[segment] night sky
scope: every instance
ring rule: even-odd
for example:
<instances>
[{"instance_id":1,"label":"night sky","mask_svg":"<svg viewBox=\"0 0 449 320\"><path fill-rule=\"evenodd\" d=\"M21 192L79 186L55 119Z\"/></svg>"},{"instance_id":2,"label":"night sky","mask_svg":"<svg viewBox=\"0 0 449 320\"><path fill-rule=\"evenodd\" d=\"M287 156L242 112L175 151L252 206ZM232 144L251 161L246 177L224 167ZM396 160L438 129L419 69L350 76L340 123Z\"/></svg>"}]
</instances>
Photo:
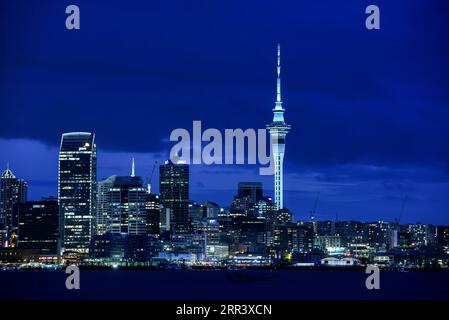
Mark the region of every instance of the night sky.
<instances>
[{"instance_id":1,"label":"night sky","mask_svg":"<svg viewBox=\"0 0 449 320\"><path fill-rule=\"evenodd\" d=\"M298 1L206 0L97 1L87 0L59 1L0 1L0 162L2 170L8 160L15 175L28 180L30 199L57 194L57 165L60 136L65 131L92 131L96 133L98 151L98 179L114 174L126 175L130 173L131 157L136 157L136 174L149 177L155 161L164 162L173 143L168 138L174 128L191 129L193 120L201 120L204 128L264 128L271 120L275 97L276 44L280 42L282 53L282 85L286 122L293 126L287 137L285 165L285 205L290 208L298 219L307 219L318 191L321 195L316 217L320 219L393 220L400 214L402 198L408 197L401 222L449 224L449 2L445 0L415 0L403 1L381 0ZM212 200L224 206L230 205L239 181L262 181L267 195L273 195L272 176L258 176L258 166L196 166L191 167L191 198L197 201ZM365 7L377 3L381 12L381 30L374 31L365 29ZM65 7L70 4L79 5L81 13L81 30L65 29ZM158 177L156 169L152 184L157 192Z\"/></svg>"}]
</instances>

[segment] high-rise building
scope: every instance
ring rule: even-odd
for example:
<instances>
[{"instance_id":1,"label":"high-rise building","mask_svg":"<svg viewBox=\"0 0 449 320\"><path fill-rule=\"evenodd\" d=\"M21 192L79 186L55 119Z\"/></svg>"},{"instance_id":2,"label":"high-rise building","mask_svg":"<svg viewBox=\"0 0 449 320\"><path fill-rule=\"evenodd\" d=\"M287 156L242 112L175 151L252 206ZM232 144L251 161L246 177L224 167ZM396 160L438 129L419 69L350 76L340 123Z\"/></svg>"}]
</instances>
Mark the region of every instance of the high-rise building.
<instances>
[{"instance_id":1,"label":"high-rise building","mask_svg":"<svg viewBox=\"0 0 449 320\"><path fill-rule=\"evenodd\" d=\"M147 231L149 235L159 235L160 233L160 214L161 210L160 201L158 196L154 194L148 193L147 196L146 208L147 210Z\"/></svg>"},{"instance_id":2,"label":"high-rise building","mask_svg":"<svg viewBox=\"0 0 449 320\"><path fill-rule=\"evenodd\" d=\"M383 221L379 221L375 222L371 222L366 224L369 245L373 248L379 249L380 248L386 248L389 242L390 242L389 237L389 231L391 228L391 224L387 222Z\"/></svg>"},{"instance_id":3,"label":"high-rise building","mask_svg":"<svg viewBox=\"0 0 449 320\"><path fill-rule=\"evenodd\" d=\"M257 202L254 206L254 209L257 217L258 216L263 217L274 216L273 212L277 211L277 206L273 203L271 198L267 197L263 197L262 199Z\"/></svg>"},{"instance_id":4,"label":"high-rise building","mask_svg":"<svg viewBox=\"0 0 449 320\"><path fill-rule=\"evenodd\" d=\"M248 246L248 251L255 253L264 254L266 247L265 242L266 234L266 218L244 217L238 225L239 231L239 242L244 244Z\"/></svg>"},{"instance_id":5,"label":"high-rise building","mask_svg":"<svg viewBox=\"0 0 449 320\"><path fill-rule=\"evenodd\" d=\"M194 201L189 201L189 218L191 222L197 221L201 221L206 215L204 206Z\"/></svg>"},{"instance_id":6,"label":"high-rise building","mask_svg":"<svg viewBox=\"0 0 449 320\"><path fill-rule=\"evenodd\" d=\"M292 252L303 253L310 253L313 248L313 231L311 226L306 225L298 223L297 224L291 223L286 223L284 224L275 226L274 231L274 237L273 246L277 255L278 255L286 251L292 253Z\"/></svg>"},{"instance_id":7,"label":"high-rise building","mask_svg":"<svg viewBox=\"0 0 449 320\"><path fill-rule=\"evenodd\" d=\"M98 193L98 202L99 210L97 210L97 226L100 226L102 234L107 233L118 234L143 235L147 235L147 193L141 177L133 176L118 176L114 175L105 180L99 182Z\"/></svg>"},{"instance_id":8,"label":"high-rise building","mask_svg":"<svg viewBox=\"0 0 449 320\"><path fill-rule=\"evenodd\" d=\"M163 234L171 231L171 217L172 216L171 209L169 208L167 208L162 205L160 205L160 209L159 226L159 230L161 234Z\"/></svg>"},{"instance_id":9,"label":"high-rise building","mask_svg":"<svg viewBox=\"0 0 449 320\"><path fill-rule=\"evenodd\" d=\"M172 232L179 233L184 233L189 232L190 228L189 223L189 167L185 164L175 164L170 161L166 161L163 165L160 166L160 199L162 207L170 209L171 215L171 224L170 228Z\"/></svg>"},{"instance_id":10,"label":"high-rise building","mask_svg":"<svg viewBox=\"0 0 449 320\"><path fill-rule=\"evenodd\" d=\"M436 231L435 227L428 224L422 224L419 223L415 224L408 225L408 231L410 243L411 246L426 246L435 243L436 239Z\"/></svg>"},{"instance_id":11,"label":"high-rise building","mask_svg":"<svg viewBox=\"0 0 449 320\"><path fill-rule=\"evenodd\" d=\"M219 245L220 243L220 226L217 220L204 218L203 220L199 221L195 224L193 230L194 228L195 233L202 235L203 240L205 246L210 245Z\"/></svg>"},{"instance_id":12,"label":"high-rise building","mask_svg":"<svg viewBox=\"0 0 449 320\"><path fill-rule=\"evenodd\" d=\"M96 232L97 235L103 235L107 232L107 228L110 223L110 218L108 212L108 198L109 192L113 185L113 181L112 177L98 182L97 191L97 201Z\"/></svg>"},{"instance_id":13,"label":"high-rise building","mask_svg":"<svg viewBox=\"0 0 449 320\"><path fill-rule=\"evenodd\" d=\"M283 209L284 206L283 201L283 165L285 150L285 138L291 127L284 122L284 113L285 111L281 97L281 82L280 73L281 69L280 62L280 45L278 45L277 56L277 86L275 107L273 110L274 113L273 120L267 127L270 133L273 157L274 165L274 176L275 204L277 205L277 209Z\"/></svg>"},{"instance_id":14,"label":"high-rise building","mask_svg":"<svg viewBox=\"0 0 449 320\"><path fill-rule=\"evenodd\" d=\"M29 201L22 204L17 204L19 216L18 239L18 245L19 249L32 249L39 250L41 254L57 255L59 232L59 210L57 198L51 198L40 201Z\"/></svg>"},{"instance_id":15,"label":"high-rise building","mask_svg":"<svg viewBox=\"0 0 449 320\"><path fill-rule=\"evenodd\" d=\"M62 245L61 252L68 251L83 253L87 253L88 251L91 239L94 233L96 209L96 152L95 137L94 133L78 132L64 133L61 140L59 156L58 193L58 199L60 211L60 227L62 239Z\"/></svg>"},{"instance_id":16,"label":"high-rise building","mask_svg":"<svg viewBox=\"0 0 449 320\"><path fill-rule=\"evenodd\" d=\"M437 226L436 231L436 236L437 244L441 246L449 246L449 226Z\"/></svg>"},{"instance_id":17,"label":"high-rise building","mask_svg":"<svg viewBox=\"0 0 449 320\"><path fill-rule=\"evenodd\" d=\"M111 202L111 190L114 186L114 183L119 183L125 181L125 188L130 187L128 186L133 185L139 188L143 188L143 181L139 178L135 180L135 165L134 158L132 158L131 175L131 179L127 179L127 177L122 177L112 176L102 181L98 182L97 192L96 215L96 234L101 235L112 231L107 227L111 227L111 215L109 211L112 209L110 204ZM142 197L139 197L140 202ZM125 208L128 210L128 207Z\"/></svg>"},{"instance_id":18,"label":"high-rise building","mask_svg":"<svg viewBox=\"0 0 449 320\"><path fill-rule=\"evenodd\" d=\"M2 174L0 181L0 224L6 227L11 230L13 228L17 228L17 217L14 213L14 205L20 203L24 203L27 199L27 184L24 180L16 178L16 177L10 169L8 163L6 170Z\"/></svg>"},{"instance_id":19,"label":"high-rise building","mask_svg":"<svg viewBox=\"0 0 449 320\"><path fill-rule=\"evenodd\" d=\"M202 204L205 210L205 212L206 218L211 219L217 219L222 209L217 203L207 200Z\"/></svg>"},{"instance_id":20,"label":"high-rise building","mask_svg":"<svg viewBox=\"0 0 449 320\"><path fill-rule=\"evenodd\" d=\"M241 197L235 196L234 199L231 204L231 210L238 211L239 211L247 215L253 210L255 206L248 197Z\"/></svg>"},{"instance_id":21,"label":"high-rise building","mask_svg":"<svg viewBox=\"0 0 449 320\"><path fill-rule=\"evenodd\" d=\"M262 183L258 182L239 182L238 185L238 197L241 198L247 197L251 202L252 204L256 204L258 201L262 199L263 195L263 188Z\"/></svg>"},{"instance_id":22,"label":"high-rise building","mask_svg":"<svg viewBox=\"0 0 449 320\"><path fill-rule=\"evenodd\" d=\"M258 202L264 199L263 194L263 190L262 183L258 182L238 182L238 192L233 201L231 205L231 209L240 211L244 213L249 216L255 215L259 214L256 209Z\"/></svg>"}]
</instances>

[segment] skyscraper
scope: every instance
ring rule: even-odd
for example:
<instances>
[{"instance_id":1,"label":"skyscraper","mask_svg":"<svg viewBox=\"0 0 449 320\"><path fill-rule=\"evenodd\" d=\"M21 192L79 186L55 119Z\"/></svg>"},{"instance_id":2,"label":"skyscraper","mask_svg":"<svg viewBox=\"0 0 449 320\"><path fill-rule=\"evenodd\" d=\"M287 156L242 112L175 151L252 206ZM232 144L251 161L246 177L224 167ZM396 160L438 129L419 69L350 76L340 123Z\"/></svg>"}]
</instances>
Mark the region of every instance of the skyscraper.
<instances>
[{"instance_id":1,"label":"skyscraper","mask_svg":"<svg viewBox=\"0 0 449 320\"><path fill-rule=\"evenodd\" d=\"M97 229L97 234L102 234L107 233L129 235L147 235L147 217L148 213L147 206L147 193L141 177L133 176L116 176L114 175L105 180L99 182L98 193Z\"/></svg>"},{"instance_id":2,"label":"skyscraper","mask_svg":"<svg viewBox=\"0 0 449 320\"><path fill-rule=\"evenodd\" d=\"M263 195L263 188L262 183L258 182L239 182L238 185L238 197L241 198L247 197L251 202L252 204L256 204L258 201L262 199Z\"/></svg>"},{"instance_id":3,"label":"skyscraper","mask_svg":"<svg viewBox=\"0 0 449 320\"><path fill-rule=\"evenodd\" d=\"M96 152L95 137L94 133L78 132L64 133L61 140L59 156L58 191L58 199L60 210L60 227L62 239L62 252L67 251L71 251L83 253L87 253L89 248L90 242L94 232L96 207Z\"/></svg>"},{"instance_id":4,"label":"skyscraper","mask_svg":"<svg viewBox=\"0 0 449 320\"><path fill-rule=\"evenodd\" d=\"M147 200L146 204L147 214L147 230L148 234L153 235L158 235L160 232L159 224L160 220L160 213L161 211L159 197L154 194L148 193L147 194Z\"/></svg>"},{"instance_id":5,"label":"skyscraper","mask_svg":"<svg viewBox=\"0 0 449 320\"><path fill-rule=\"evenodd\" d=\"M185 233L189 231L189 167L185 164L175 164L167 160L165 164L160 166L160 199L161 205L165 208L169 208L171 212L171 230L177 233Z\"/></svg>"},{"instance_id":6,"label":"skyscraper","mask_svg":"<svg viewBox=\"0 0 449 320\"><path fill-rule=\"evenodd\" d=\"M281 69L280 62L280 46L278 43L277 52L277 85L275 107L273 110L273 122L266 126L269 130L271 138L272 150L274 162L274 178L275 202L278 209L283 209L283 165L285 150L285 138L291 127L284 122L284 114L285 110L282 105L281 92L281 82L280 73Z\"/></svg>"},{"instance_id":7,"label":"skyscraper","mask_svg":"<svg viewBox=\"0 0 449 320\"><path fill-rule=\"evenodd\" d=\"M17 227L17 217L14 213L14 205L20 203L24 203L27 199L27 184L24 180L16 178L12 171L10 169L8 163L6 170L2 174L0 181L0 225L4 225L6 227L10 230Z\"/></svg>"},{"instance_id":8,"label":"skyscraper","mask_svg":"<svg viewBox=\"0 0 449 320\"><path fill-rule=\"evenodd\" d=\"M18 247L21 249L37 249L43 254L57 254L59 230L59 211L57 199L51 198L40 201L30 201L23 204L18 204L19 219L18 238Z\"/></svg>"},{"instance_id":9,"label":"skyscraper","mask_svg":"<svg viewBox=\"0 0 449 320\"><path fill-rule=\"evenodd\" d=\"M96 224L96 235L104 235L107 231L108 226L110 223L110 219L108 211L109 207L109 200L108 202L109 191L113 185L113 181L112 176L106 179L98 182L97 191L97 206L96 211L97 209Z\"/></svg>"}]
</instances>

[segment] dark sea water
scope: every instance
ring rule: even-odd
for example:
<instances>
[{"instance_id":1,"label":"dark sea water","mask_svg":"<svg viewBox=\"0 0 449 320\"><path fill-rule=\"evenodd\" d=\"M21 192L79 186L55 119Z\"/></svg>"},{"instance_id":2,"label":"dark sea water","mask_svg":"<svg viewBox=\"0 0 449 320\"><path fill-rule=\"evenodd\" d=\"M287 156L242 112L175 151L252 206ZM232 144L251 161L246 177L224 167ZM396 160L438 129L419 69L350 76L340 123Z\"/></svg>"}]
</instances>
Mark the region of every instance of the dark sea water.
<instances>
[{"instance_id":1,"label":"dark sea water","mask_svg":"<svg viewBox=\"0 0 449 320\"><path fill-rule=\"evenodd\" d=\"M34 300L47 299L88 299L177 300L322 300L346 300L398 299L403 300L417 299L436 300L449 300L449 272L380 272L380 290L367 290L365 286L366 274L362 271L333 270L254 270L241 272L217 270L166 270L132 271L113 270L109 271L81 271L80 290L67 290L65 286L66 274L62 271L45 271L8 271L0 272L0 300L30 299Z\"/></svg>"}]
</instances>

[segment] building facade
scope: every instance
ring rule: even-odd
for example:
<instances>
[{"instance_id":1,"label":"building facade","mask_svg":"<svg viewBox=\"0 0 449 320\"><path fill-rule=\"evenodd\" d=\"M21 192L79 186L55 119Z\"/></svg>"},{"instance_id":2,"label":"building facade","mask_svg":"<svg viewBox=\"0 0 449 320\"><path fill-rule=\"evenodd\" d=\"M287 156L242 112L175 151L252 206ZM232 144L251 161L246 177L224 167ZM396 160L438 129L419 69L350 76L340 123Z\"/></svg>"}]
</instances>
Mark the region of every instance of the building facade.
<instances>
[{"instance_id":1,"label":"building facade","mask_svg":"<svg viewBox=\"0 0 449 320\"><path fill-rule=\"evenodd\" d=\"M190 231L189 216L189 167L185 164L175 164L170 161L166 161L166 163L160 166L160 202L163 207L170 209L171 215L171 224L170 228L172 232L179 233L186 233Z\"/></svg>"},{"instance_id":2,"label":"building facade","mask_svg":"<svg viewBox=\"0 0 449 320\"><path fill-rule=\"evenodd\" d=\"M80 132L64 133L61 140L59 156L58 191L58 198L60 213L60 226L62 241L62 245L61 252L68 251L84 253L88 252L91 240L94 233L96 210L96 154L95 135L92 133Z\"/></svg>"},{"instance_id":3,"label":"building facade","mask_svg":"<svg viewBox=\"0 0 449 320\"><path fill-rule=\"evenodd\" d=\"M241 198L248 198L252 204L256 204L257 202L263 198L263 187L262 183L258 182L239 182L238 185L238 197Z\"/></svg>"},{"instance_id":4,"label":"building facade","mask_svg":"<svg viewBox=\"0 0 449 320\"><path fill-rule=\"evenodd\" d=\"M147 235L147 193L141 177L115 176L108 178L111 182L111 186L106 194L107 210L107 221L106 232L114 234L143 235Z\"/></svg>"},{"instance_id":5,"label":"building facade","mask_svg":"<svg viewBox=\"0 0 449 320\"><path fill-rule=\"evenodd\" d=\"M58 253L59 227L59 208L57 198L50 198L39 201L30 201L17 205L19 214L18 217L19 224L18 231L18 248L23 249L28 249L39 250L41 254L55 255Z\"/></svg>"},{"instance_id":6,"label":"building facade","mask_svg":"<svg viewBox=\"0 0 449 320\"><path fill-rule=\"evenodd\" d=\"M160 234L160 214L161 210L159 196L149 193L147 195L146 210L147 208L147 231L149 235L151 235L155 236Z\"/></svg>"},{"instance_id":7,"label":"building facade","mask_svg":"<svg viewBox=\"0 0 449 320\"><path fill-rule=\"evenodd\" d=\"M2 174L0 181L0 224L10 229L17 227L17 217L14 213L14 205L26 202L27 198L27 183L22 179L17 178L10 169L8 164L6 170Z\"/></svg>"},{"instance_id":8,"label":"building facade","mask_svg":"<svg viewBox=\"0 0 449 320\"><path fill-rule=\"evenodd\" d=\"M103 235L107 232L107 228L110 223L110 218L108 212L108 193L110 189L111 189L113 185L113 181L110 176L110 178L103 180L98 182L97 189L97 205L96 212L97 210L96 221L96 235Z\"/></svg>"}]
</instances>

